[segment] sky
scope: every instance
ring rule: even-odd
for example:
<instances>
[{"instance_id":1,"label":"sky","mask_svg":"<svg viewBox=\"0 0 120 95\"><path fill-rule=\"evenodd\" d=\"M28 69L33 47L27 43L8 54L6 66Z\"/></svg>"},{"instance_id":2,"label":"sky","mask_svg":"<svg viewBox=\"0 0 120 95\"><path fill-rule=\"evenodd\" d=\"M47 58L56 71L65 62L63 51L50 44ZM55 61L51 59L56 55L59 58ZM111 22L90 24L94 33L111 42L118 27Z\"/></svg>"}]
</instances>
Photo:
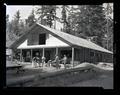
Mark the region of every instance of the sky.
<instances>
[{"instance_id":1,"label":"sky","mask_svg":"<svg viewBox=\"0 0 120 95\"><path fill-rule=\"evenodd\" d=\"M25 5L7 5L6 8L6 14L10 15L9 16L9 18L10 22L13 18L17 10L18 11L19 9L20 13L21 19L24 19L28 17L31 13L32 9L34 9L35 11L36 7L37 7L39 6ZM60 9L56 11L58 11L57 14L57 16L61 17L61 15L59 11L61 11Z\"/></svg>"},{"instance_id":2,"label":"sky","mask_svg":"<svg viewBox=\"0 0 120 95\"><path fill-rule=\"evenodd\" d=\"M27 19L27 17L32 13L30 12L34 9L37 9L35 8L39 6L25 5L6 5L6 14L10 15L9 16L9 21L10 21L15 17L13 16L17 13L15 12L19 10L20 12L21 19ZM56 29L59 30L64 27L63 26L60 22L59 22L56 21ZM58 11L57 14L58 17L62 17L61 16L60 12L61 14L60 10L61 12L60 8L59 10L56 11ZM36 17L37 19L37 16Z\"/></svg>"},{"instance_id":3,"label":"sky","mask_svg":"<svg viewBox=\"0 0 120 95\"><path fill-rule=\"evenodd\" d=\"M31 13L32 9L36 9L37 6L29 5L6 5L6 14L10 15L9 16L9 20L10 22L13 18L17 10L18 11L19 9L20 13L21 19L26 19ZM60 17L61 17L61 13L60 15L61 11L62 10L57 10L57 16ZM56 28L61 28L62 26L59 22L56 22L57 25ZM113 14L111 14L112 19L113 18ZM105 3L104 6L106 6ZM111 3L111 5L112 5L112 4ZM60 29L58 29L58 30L59 30ZM60 27L60 26L61 26L61 27Z\"/></svg>"},{"instance_id":4,"label":"sky","mask_svg":"<svg viewBox=\"0 0 120 95\"><path fill-rule=\"evenodd\" d=\"M9 14L9 20L11 21L13 18L17 10L18 11L19 10L20 11L20 15L22 19L23 19L27 18L30 14L32 10L33 8L34 10L34 6L32 6L28 5L30 6L26 5L28 6L23 5L25 6L21 5L22 6L18 5L20 6L16 5L7 5L6 10L6 14Z\"/></svg>"}]
</instances>

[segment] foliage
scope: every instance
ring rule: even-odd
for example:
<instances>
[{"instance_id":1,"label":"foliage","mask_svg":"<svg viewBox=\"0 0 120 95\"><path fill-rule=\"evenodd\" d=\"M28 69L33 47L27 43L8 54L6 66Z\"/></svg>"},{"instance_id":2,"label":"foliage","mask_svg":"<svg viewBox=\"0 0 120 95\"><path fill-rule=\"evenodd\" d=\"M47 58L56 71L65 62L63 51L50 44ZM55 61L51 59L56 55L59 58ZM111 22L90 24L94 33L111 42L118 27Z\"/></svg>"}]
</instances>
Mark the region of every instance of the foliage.
<instances>
[{"instance_id":1,"label":"foliage","mask_svg":"<svg viewBox=\"0 0 120 95\"><path fill-rule=\"evenodd\" d=\"M105 20L104 33L103 41L104 45L103 47L104 47L109 50L112 51L113 51L113 21L112 16L109 15L112 15L113 11L112 6L108 3L107 3L105 8L104 6L104 14L106 15Z\"/></svg>"},{"instance_id":2,"label":"foliage","mask_svg":"<svg viewBox=\"0 0 120 95\"><path fill-rule=\"evenodd\" d=\"M68 32L69 30L69 25L67 19L67 12L69 8L69 6L67 5L62 5L61 9L62 7L62 13L61 11L62 17L63 29L64 32Z\"/></svg>"},{"instance_id":3,"label":"foliage","mask_svg":"<svg viewBox=\"0 0 120 95\"><path fill-rule=\"evenodd\" d=\"M78 36L82 37L83 35L83 38L92 37L96 37L97 35L96 41L93 41L102 46L102 42L101 44L102 40L101 42L103 35L103 30L102 30L104 25L103 23L105 20L105 16L103 12L103 8L102 5L84 5L80 6L82 5L78 6L77 11L78 12L72 12L74 13L70 14L70 18L72 19L71 25L72 23L72 31L75 32L76 35L81 34ZM74 11L77 9L73 9Z\"/></svg>"},{"instance_id":4,"label":"foliage","mask_svg":"<svg viewBox=\"0 0 120 95\"><path fill-rule=\"evenodd\" d=\"M33 25L36 21L35 14L34 16L34 11L33 9L31 13L28 17L28 19L26 19L26 25L27 23L29 27Z\"/></svg>"},{"instance_id":5,"label":"foliage","mask_svg":"<svg viewBox=\"0 0 120 95\"><path fill-rule=\"evenodd\" d=\"M15 41L17 39L22 35L24 34L25 26L24 22L22 21L20 17L20 14L19 9L14 16L14 17L11 21L7 20L6 33L7 31L6 36L7 38L5 39L11 41ZM7 17L6 19L8 19Z\"/></svg>"},{"instance_id":6,"label":"foliage","mask_svg":"<svg viewBox=\"0 0 120 95\"><path fill-rule=\"evenodd\" d=\"M13 30L14 34L18 36L20 36L20 34L19 24L20 20L20 14L19 9L14 16L14 18L12 22Z\"/></svg>"},{"instance_id":7,"label":"foliage","mask_svg":"<svg viewBox=\"0 0 120 95\"><path fill-rule=\"evenodd\" d=\"M36 13L38 16L39 14L39 18L37 19L40 19L40 23L44 25L49 25L49 27L52 27L53 25L53 21L55 20L56 16L56 7L57 9L56 5L43 5L39 7L38 6Z\"/></svg>"},{"instance_id":8,"label":"foliage","mask_svg":"<svg viewBox=\"0 0 120 95\"><path fill-rule=\"evenodd\" d=\"M6 18L6 24L8 24L9 20L9 15L7 13Z\"/></svg>"}]
</instances>

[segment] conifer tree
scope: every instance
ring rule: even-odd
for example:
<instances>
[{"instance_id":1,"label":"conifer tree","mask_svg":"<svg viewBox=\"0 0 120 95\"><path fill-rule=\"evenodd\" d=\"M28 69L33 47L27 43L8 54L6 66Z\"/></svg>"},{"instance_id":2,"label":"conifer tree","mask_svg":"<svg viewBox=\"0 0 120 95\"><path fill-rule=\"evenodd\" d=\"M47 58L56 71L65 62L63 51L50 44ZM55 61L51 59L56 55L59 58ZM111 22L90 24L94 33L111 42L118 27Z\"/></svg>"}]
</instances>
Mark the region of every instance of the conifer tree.
<instances>
[{"instance_id":1,"label":"conifer tree","mask_svg":"<svg viewBox=\"0 0 120 95\"><path fill-rule=\"evenodd\" d=\"M37 15L38 13L39 17L38 19L40 19L40 23L45 25L49 25L47 26L51 27L53 26L53 21L55 20L56 16L56 7L57 9L56 5L43 5L39 7L38 6L36 13Z\"/></svg>"}]
</instances>

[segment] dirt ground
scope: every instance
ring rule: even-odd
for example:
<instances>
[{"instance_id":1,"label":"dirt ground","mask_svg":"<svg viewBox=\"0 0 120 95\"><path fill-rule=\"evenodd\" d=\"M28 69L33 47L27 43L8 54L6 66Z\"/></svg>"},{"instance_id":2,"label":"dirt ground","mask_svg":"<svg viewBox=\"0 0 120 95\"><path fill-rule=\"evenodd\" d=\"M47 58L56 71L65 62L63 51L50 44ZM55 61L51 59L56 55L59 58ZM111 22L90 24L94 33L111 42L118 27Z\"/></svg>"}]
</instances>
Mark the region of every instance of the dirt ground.
<instances>
[{"instance_id":1,"label":"dirt ground","mask_svg":"<svg viewBox=\"0 0 120 95\"><path fill-rule=\"evenodd\" d=\"M67 74L53 77L54 78L48 78L41 80L35 80L34 82L25 84L24 87L29 87L27 86L34 87L47 87L45 86L50 87L54 87L52 86L57 87L103 87L105 89L113 89L113 72L111 72L111 68L106 68L107 72L101 69L100 70L96 68L97 72L91 72L93 71L88 72L74 73ZM50 67L52 68L46 67L42 68L38 67L39 68L33 68L29 66L25 68L27 70L24 72L19 73L21 74L16 74L16 72L11 70L12 71L7 71L7 77L6 75L7 80L7 84L8 83L24 79L26 79L24 78L28 79L32 77L33 77L38 74L38 75L46 73L50 72L48 73L50 73L58 71L56 68ZM88 63L84 63L77 67L87 67L89 64ZM61 69L59 70L61 70L65 69L63 68ZM103 72L98 72L101 70ZM100 68L99 64L98 65ZM104 68L105 69L105 65ZM110 73L109 71L110 69ZM103 69L103 66L102 67Z\"/></svg>"},{"instance_id":2,"label":"dirt ground","mask_svg":"<svg viewBox=\"0 0 120 95\"><path fill-rule=\"evenodd\" d=\"M111 75L112 76L108 75L103 75L105 74L101 75L100 75L92 79L83 81L82 82L78 82L74 84L68 86L77 87L101 87L105 89L113 89L113 76Z\"/></svg>"},{"instance_id":3,"label":"dirt ground","mask_svg":"<svg viewBox=\"0 0 120 95\"><path fill-rule=\"evenodd\" d=\"M41 81L36 81L36 83L32 83L34 84L31 86L35 87L33 86L38 87L42 87L40 86L44 87L48 86L49 87L55 86L56 87L101 87L105 89L113 89L113 75L112 68L109 68L111 67L107 65L105 66L100 64L96 65L101 68L103 69L98 69L97 67L95 68L96 72L91 71L78 73L74 74L68 74L60 76L56 76L55 78L49 78L44 80L40 82ZM81 64L81 66L76 66L78 67L85 66L85 67L89 65L86 62L85 64Z\"/></svg>"},{"instance_id":4,"label":"dirt ground","mask_svg":"<svg viewBox=\"0 0 120 95\"><path fill-rule=\"evenodd\" d=\"M33 83L32 87L103 87L105 89L113 89L113 76L111 75L100 74L91 72L85 73L87 72L82 72L84 73L79 74L63 75L58 77L45 79L41 81L35 81L35 83Z\"/></svg>"}]
</instances>

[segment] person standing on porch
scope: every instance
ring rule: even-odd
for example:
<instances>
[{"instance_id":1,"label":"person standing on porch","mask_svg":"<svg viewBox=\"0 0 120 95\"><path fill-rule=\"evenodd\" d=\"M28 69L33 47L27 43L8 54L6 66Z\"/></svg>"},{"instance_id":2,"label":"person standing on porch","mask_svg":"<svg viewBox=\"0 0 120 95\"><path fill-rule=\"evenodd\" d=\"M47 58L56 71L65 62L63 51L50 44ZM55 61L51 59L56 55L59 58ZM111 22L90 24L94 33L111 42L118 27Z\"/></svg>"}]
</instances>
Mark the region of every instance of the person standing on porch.
<instances>
[{"instance_id":1,"label":"person standing on porch","mask_svg":"<svg viewBox=\"0 0 120 95\"><path fill-rule=\"evenodd\" d=\"M54 63L55 61L56 65L56 68L59 69L60 68L59 63L59 58L57 54L55 57Z\"/></svg>"},{"instance_id":2,"label":"person standing on porch","mask_svg":"<svg viewBox=\"0 0 120 95\"><path fill-rule=\"evenodd\" d=\"M33 57L32 63L34 68L35 67L36 68L37 67L36 58L37 57Z\"/></svg>"},{"instance_id":3,"label":"person standing on porch","mask_svg":"<svg viewBox=\"0 0 120 95\"><path fill-rule=\"evenodd\" d=\"M63 58L62 61L63 59L64 68L66 69L67 60L67 56L65 54Z\"/></svg>"},{"instance_id":4,"label":"person standing on porch","mask_svg":"<svg viewBox=\"0 0 120 95\"><path fill-rule=\"evenodd\" d=\"M39 66L40 68L40 62L39 53L36 53L36 62Z\"/></svg>"},{"instance_id":5,"label":"person standing on porch","mask_svg":"<svg viewBox=\"0 0 120 95\"><path fill-rule=\"evenodd\" d=\"M33 57L34 68L35 66L36 68L38 64L40 67L40 64L39 59L40 61L39 57L39 53L36 53L35 57Z\"/></svg>"}]
</instances>

